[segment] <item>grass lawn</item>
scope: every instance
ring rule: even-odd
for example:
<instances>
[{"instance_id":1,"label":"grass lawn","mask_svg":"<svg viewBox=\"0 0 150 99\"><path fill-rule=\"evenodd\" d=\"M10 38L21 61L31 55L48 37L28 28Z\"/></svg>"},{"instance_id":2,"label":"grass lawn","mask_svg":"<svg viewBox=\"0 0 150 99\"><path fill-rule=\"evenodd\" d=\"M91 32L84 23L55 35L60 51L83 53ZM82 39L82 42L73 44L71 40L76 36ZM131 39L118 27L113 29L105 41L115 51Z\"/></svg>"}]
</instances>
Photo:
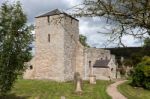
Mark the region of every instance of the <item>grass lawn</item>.
<instances>
[{"instance_id":1,"label":"grass lawn","mask_svg":"<svg viewBox=\"0 0 150 99\"><path fill-rule=\"evenodd\" d=\"M150 91L140 88L135 88L129 85L130 81L126 82L118 86L118 90L125 96L129 99L150 99Z\"/></svg>"},{"instance_id":2,"label":"grass lawn","mask_svg":"<svg viewBox=\"0 0 150 99\"><path fill-rule=\"evenodd\" d=\"M8 96L2 97L1 95L0 99L60 99L61 96L65 96L66 98L67 99L111 99L111 97L107 95L106 91L106 87L111 83L107 81L97 81L97 84L95 85L91 85L86 81L84 81L83 86L83 93L80 95L75 94L74 91L75 91L74 86L72 82L60 83L52 81L46 81L48 80L43 81L37 80L18 80L15 85L11 92Z\"/></svg>"}]
</instances>

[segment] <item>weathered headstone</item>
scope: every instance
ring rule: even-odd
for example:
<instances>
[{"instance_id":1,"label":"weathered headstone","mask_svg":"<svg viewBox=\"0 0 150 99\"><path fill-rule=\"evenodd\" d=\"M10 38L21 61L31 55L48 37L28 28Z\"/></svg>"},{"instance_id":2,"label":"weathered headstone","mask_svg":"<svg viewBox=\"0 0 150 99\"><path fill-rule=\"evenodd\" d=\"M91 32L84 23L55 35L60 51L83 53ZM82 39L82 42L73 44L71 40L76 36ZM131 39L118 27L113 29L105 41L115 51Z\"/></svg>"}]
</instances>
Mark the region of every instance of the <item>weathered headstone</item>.
<instances>
[{"instance_id":1,"label":"weathered headstone","mask_svg":"<svg viewBox=\"0 0 150 99\"><path fill-rule=\"evenodd\" d=\"M90 84L96 84L96 76L95 75L91 75L89 76L90 82Z\"/></svg>"},{"instance_id":2,"label":"weathered headstone","mask_svg":"<svg viewBox=\"0 0 150 99\"><path fill-rule=\"evenodd\" d=\"M66 99L65 96L61 96L61 99Z\"/></svg>"},{"instance_id":3,"label":"weathered headstone","mask_svg":"<svg viewBox=\"0 0 150 99\"><path fill-rule=\"evenodd\" d=\"M77 93L81 93L82 91L82 80L79 73L77 71L74 76L74 83L75 81L76 88L75 92Z\"/></svg>"}]
</instances>

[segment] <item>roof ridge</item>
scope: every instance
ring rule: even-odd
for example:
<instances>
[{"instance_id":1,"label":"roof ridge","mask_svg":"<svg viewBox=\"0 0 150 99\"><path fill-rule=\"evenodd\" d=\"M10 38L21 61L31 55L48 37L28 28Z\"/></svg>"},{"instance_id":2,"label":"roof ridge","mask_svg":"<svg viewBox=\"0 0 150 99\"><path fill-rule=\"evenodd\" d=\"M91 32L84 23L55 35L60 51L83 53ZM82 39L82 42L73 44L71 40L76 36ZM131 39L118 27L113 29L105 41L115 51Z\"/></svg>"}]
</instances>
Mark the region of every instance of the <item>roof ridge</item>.
<instances>
[{"instance_id":1,"label":"roof ridge","mask_svg":"<svg viewBox=\"0 0 150 99\"><path fill-rule=\"evenodd\" d=\"M67 15L67 16L72 18L76 20L76 21L80 21L79 20L73 17L62 10L58 9L54 9L54 10L48 12L44 14L40 15L34 18L37 18L44 17L56 15L63 14Z\"/></svg>"},{"instance_id":2,"label":"roof ridge","mask_svg":"<svg viewBox=\"0 0 150 99\"><path fill-rule=\"evenodd\" d=\"M59 14L63 14L64 12L59 9L55 9L53 10L48 12L44 14L40 15L34 18L37 18L42 17L55 15Z\"/></svg>"}]
</instances>

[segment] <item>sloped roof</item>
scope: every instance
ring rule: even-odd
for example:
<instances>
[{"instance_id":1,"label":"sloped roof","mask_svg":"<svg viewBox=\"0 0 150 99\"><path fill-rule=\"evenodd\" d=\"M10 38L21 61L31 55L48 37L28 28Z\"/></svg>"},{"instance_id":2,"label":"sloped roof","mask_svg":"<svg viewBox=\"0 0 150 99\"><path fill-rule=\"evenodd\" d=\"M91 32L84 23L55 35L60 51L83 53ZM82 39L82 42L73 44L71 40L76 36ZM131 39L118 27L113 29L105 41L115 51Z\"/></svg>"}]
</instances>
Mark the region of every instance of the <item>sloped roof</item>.
<instances>
[{"instance_id":1,"label":"sloped roof","mask_svg":"<svg viewBox=\"0 0 150 99\"><path fill-rule=\"evenodd\" d=\"M65 14L65 15L74 19L78 21L78 20L70 15L66 14L68 13L63 12L58 9L54 9L56 10L53 10L44 14L40 15L34 18L37 18L44 17L56 15Z\"/></svg>"},{"instance_id":2,"label":"sloped roof","mask_svg":"<svg viewBox=\"0 0 150 99\"><path fill-rule=\"evenodd\" d=\"M64 13L60 11L61 10L56 9L54 10L53 10L44 14L41 15L36 17L36 18L41 17L49 16L62 14Z\"/></svg>"},{"instance_id":3,"label":"sloped roof","mask_svg":"<svg viewBox=\"0 0 150 99\"><path fill-rule=\"evenodd\" d=\"M109 68L109 66L108 65L110 60L104 59L106 60L96 60L95 65L94 63L93 67L102 68Z\"/></svg>"}]
</instances>

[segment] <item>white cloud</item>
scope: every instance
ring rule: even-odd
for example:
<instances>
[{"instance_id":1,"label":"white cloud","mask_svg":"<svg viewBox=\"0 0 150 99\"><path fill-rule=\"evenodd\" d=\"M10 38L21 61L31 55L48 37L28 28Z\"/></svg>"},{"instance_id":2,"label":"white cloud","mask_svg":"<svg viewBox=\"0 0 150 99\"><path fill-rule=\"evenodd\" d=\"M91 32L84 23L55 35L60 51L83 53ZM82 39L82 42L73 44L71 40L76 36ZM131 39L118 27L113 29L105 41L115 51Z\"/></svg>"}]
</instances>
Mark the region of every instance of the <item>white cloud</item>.
<instances>
[{"instance_id":1,"label":"white cloud","mask_svg":"<svg viewBox=\"0 0 150 99\"><path fill-rule=\"evenodd\" d=\"M70 7L75 6L82 3L83 0L64 0L68 2L66 3L69 3Z\"/></svg>"},{"instance_id":2,"label":"white cloud","mask_svg":"<svg viewBox=\"0 0 150 99\"><path fill-rule=\"evenodd\" d=\"M38 15L52 10L58 8L68 12L66 9L67 9L82 3L83 0L20 0L22 4L24 10L28 17L28 23L34 23L34 17ZM80 22L80 28L79 26L80 32L80 34L85 34L83 35L87 36L87 42L92 46L101 47L105 47L104 44L107 40L109 38L97 32L105 32L108 30L104 27L110 28L110 26L107 26L106 21L104 19L96 17L97 18L79 18ZM134 39L134 38L127 36L123 38L123 42L127 45L130 46L140 46L141 43ZM5 0L0 0L0 6L2 2L7 1ZM18 1L16 0L8 0L11 2ZM113 44L109 46L114 46Z\"/></svg>"},{"instance_id":3,"label":"white cloud","mask_svg":"<svg viewBox=\"0 0 150 99\"><path fill-rule=\"evenodd\" d=\"M133 37L134 36L127 35L129 36L124 36L122 39L123 43L126 45L132 47L130 46L134 46L134 47L143 45L142 41Z\"/></svg>"}]
</instances>

